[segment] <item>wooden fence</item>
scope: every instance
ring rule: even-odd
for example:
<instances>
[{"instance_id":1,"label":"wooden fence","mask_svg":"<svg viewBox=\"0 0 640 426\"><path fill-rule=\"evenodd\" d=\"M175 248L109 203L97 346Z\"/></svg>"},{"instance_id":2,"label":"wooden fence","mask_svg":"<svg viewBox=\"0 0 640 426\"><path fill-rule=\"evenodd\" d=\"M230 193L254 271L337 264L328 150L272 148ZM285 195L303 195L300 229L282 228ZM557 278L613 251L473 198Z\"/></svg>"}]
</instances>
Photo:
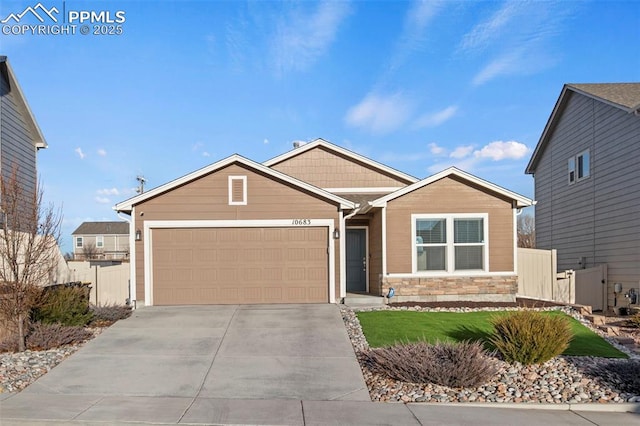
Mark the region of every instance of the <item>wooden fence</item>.
<instances>
[{"instance_id":1,"label":"wooden fence","mask_svg":"<svg viewBox=\"0 0 640 426\"><path fill-rule=\"evenodd\" d=\"M130 264L126 263L110 265L101 264L82 261L68 261L69 269L69 276L66 281L78 281L92 283L91 288L90 299L91 303L99 305L110 304L115 304L124 305L129 297Z\"/></svg>"}]
</instances>

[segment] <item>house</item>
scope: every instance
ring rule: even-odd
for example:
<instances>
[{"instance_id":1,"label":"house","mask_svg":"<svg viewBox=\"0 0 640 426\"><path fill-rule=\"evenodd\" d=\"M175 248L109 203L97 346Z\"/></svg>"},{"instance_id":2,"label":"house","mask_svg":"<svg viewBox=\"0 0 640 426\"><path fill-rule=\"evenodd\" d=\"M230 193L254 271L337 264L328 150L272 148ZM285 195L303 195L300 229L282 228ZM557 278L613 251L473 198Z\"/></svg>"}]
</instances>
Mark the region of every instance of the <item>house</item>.
<instances>
[{"instance_id":1,"label":"house","mask_svg":"<svg viewBox=\"0 0 640 426\"><path fill-rule=\"evenodd\" d=\"M37 186L37 153L40 149L47 148L47 143L38 125L6 56L0 56L0 171L6 179L17 168L18 180L26 193L35 193Z\"/></svg>"},{"instance_id":2,"label":"house","mask_svg":"<svg viewBox=\"0 0 640 426\"><path fill-rule=\"evenodd\" d=\"M318 139L262 163L234 155L117 204L114 210L131 216L131 294L136 303L148 305L276 303L339 303L350 291L382 296L394 287L396 300L514 300L517 288L516 261L516 214L518 209L532 205L532 200L452 167L422 180L325 141Z\"/></svg>"},{"instance_id":3,"label":"house","mask_svg":"<svg viewBox=\"0 0 640 426\"><path fill-rule=\"evenodd\" d=\"M98 222L84 222L72 233L73 241L73 249L74 259L79 260L99 259L106 260L121 260L129 258L129 223L121 221L100 221Z\"/></svg>"},{"instance_id":4,"label":"house","mask_svg":"<svg viewBox=\"0 0 640 426\"><path fill-rule=\"evenodd\" d=\"M557 249L558 271L592 268L599 265L606 265L606 273L596 279L606 286L607 306L614 306L614 287L617 282L623 286L622 294L633 288L638 289L640 282L640 160L640 83L607 83L601 84L565 84L526 169L526 173L534 175L536 206L535 218L537 247L545 249Z\"/></svg>"}]
</instances>

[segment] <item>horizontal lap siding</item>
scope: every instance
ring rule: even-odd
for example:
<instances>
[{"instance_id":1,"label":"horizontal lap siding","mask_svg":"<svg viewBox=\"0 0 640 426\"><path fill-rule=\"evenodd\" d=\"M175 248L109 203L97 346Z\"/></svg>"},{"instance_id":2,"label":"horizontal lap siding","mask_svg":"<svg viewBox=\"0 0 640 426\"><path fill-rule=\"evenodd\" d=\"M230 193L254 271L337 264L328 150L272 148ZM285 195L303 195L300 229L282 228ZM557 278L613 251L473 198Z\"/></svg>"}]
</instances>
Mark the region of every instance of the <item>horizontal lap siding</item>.
<instances>
[{"instance_id":1,"label":"horizontal lap siding","mask_svg":"<svg viewBox=\"0 0 640 426\"><path fill-rule=\"evenodd\" d=\"M328 151L321 147L317 147L272 166L272 168L301 180L322 188L365 187L402 187L409 183L374 169L367 165Z\"/></svg>"},{"instance_id":2,"label":"horizontal lap siding","mask_svg":"<svg viewBox=\"0 0 640 426\"><path fill-rule=\"evenodd\" d=\"M411 261L412 257L411 214L483 213L489 213L489 271L494 272L513 271L514 236L513 231L513 212L510 201L496 196L477 187L452 177L447 177L389 202L387 208L386 232L387 236L387 273L412 273Z\"/></svg>"},{"instance_id":3,"label":"horizontal lap siding","mask_svg":"<svg viewBox=\"0 0 640 426\"><path fill-rule=\"evenodd\" d=\"M4 176L9 176L14 167L18 167L20 181L26 192L35 192L37 185L36 156L37 151L33 141L33 137L25 119L27 111L18 106L16 95L3 76L0 76L0 112L1 116L0 137L2 142L0 147L1 169Z\"/></svg>"},{"instance_id":4,"label":"horizontal lap siding","mask_svg":"<svg viewBox=\"0 0 640 426\"><path fill-rule=\"evenodd\" d=\"M586 268L603 263L608 265L608 283L619 282L637 286L640 279L640 184L640 172L638 150L640 143L640 118L598 101L579 94L571 93L560 116L556 118L556 126L535 170L536 216L536 235L538 248L557 249L558 270L581 268L577 259L584 257ZM585 150L590 149L591 163L590 178L569 186L567 179L567 162L569 158Z\"/></svg>"},{"instance_id":5,"label":"horizontal lap siding","mask_svg":"<svg viewBox=\"0 0 640 426\"><path fill-rule=\"evenodd\" d=\"M135 229L143 229L146 220L260 220L297 218L334 219L335 226L339 226L339 214L337 206L308 193L255 172L238 164L234 164L155 197L135 206ZM228 176L247 176L247 205L228 205ZM136 270L137 300L144 300L144 241L136 241ZM339 265L339 245L334 242L336 260L335 265ZM339 286L339 268L336 267L335 284ZM338 286L335 295L340 295Z\"/></svg>"}]
</instances>

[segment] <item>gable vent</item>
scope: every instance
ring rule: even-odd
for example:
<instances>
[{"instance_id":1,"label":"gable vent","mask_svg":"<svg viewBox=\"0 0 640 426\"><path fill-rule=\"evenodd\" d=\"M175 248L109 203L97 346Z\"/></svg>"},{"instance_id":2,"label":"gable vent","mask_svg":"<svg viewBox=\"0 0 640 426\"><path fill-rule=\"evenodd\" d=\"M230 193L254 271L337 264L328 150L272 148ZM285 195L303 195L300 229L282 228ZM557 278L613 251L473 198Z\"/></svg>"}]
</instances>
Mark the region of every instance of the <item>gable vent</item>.
<instances>
[{"instance_id":1,"label":"gable vent","mask_svg":"<svg viewBox=\"0 0 640 426\"><path fill-rule=\"evenodd\" d=\"M228 186L229 198L229 205L247 205L247 176L229 176L228 180L229 188Z\"/></svg>"}]
</instances>

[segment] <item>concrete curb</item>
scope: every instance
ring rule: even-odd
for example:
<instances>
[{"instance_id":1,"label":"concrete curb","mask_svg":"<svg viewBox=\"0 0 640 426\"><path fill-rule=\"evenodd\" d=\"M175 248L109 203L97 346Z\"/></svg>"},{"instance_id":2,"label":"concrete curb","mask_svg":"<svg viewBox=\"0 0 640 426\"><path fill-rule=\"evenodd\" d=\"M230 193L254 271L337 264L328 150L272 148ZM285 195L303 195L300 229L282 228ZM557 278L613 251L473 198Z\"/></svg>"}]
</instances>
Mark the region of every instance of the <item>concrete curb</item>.
<instances>
[{"instance_id":1,"label":"concrete curb","mask_svg":"<svg viewBox=\"0 0 640 426\"><path fill-rule=\"evenodd\" d=\"M460 408L466 407L479 408L493 408L538 410L577 411L602 412L619 412L640 413L640 403L610 403L606 404L594 403L559 403L555 404L533 403L454 403L413 402L405 404L408 406L446 406Z\"/></svg>"}]
</instances>

